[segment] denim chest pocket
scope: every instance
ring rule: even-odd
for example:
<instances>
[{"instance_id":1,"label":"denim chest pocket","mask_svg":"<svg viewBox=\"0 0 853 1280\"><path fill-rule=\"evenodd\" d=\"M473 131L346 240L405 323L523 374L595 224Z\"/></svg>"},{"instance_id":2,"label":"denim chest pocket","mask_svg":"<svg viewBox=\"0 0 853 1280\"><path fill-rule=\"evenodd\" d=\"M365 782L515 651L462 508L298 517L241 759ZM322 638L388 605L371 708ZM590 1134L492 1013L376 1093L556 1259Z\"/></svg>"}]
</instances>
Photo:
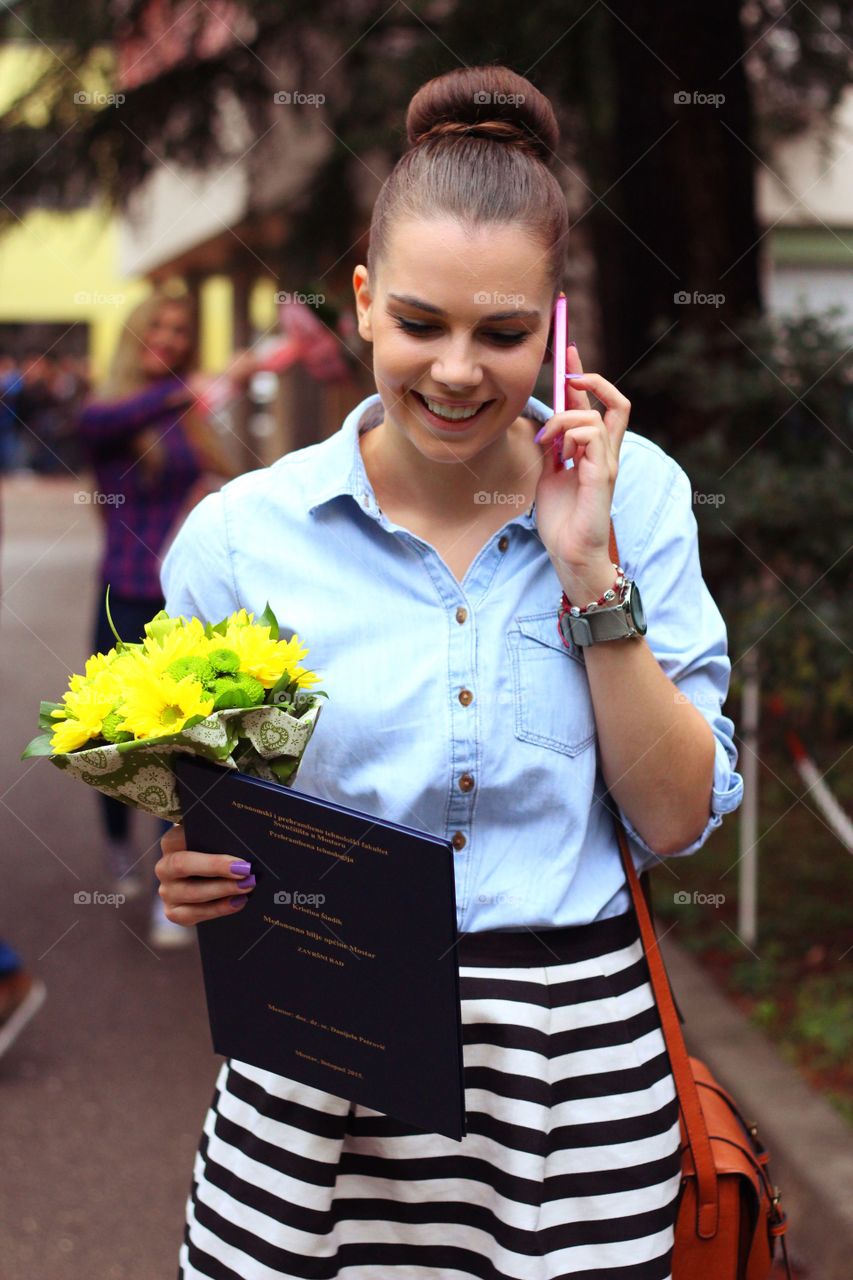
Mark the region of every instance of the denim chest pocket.
<instances>
[{"instance_id":1,"label":"denim chest pocket","mask_svg":"<svg viewBox=\"0 0 853 1280\"><path fill-rule=\"evenodd\" d=\"M558 751L570 756L576 756L593 744L596 737L595 718L584 661L573 642L567 648L557 631L557 609L518 617L507 635L512 671L515 726L516 738Z\"/></svg>"}]
</instances>

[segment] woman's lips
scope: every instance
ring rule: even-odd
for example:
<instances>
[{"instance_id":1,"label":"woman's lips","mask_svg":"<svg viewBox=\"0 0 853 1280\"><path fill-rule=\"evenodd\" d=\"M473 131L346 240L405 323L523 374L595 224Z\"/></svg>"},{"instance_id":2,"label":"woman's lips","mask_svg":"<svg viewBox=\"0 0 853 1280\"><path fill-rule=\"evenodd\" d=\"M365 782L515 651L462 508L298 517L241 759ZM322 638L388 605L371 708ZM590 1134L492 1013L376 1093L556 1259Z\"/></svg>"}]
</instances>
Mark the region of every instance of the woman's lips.
<instances>
[{"instance_id":1,"label":"woman's lips","mask_svg":"<svg viewBox=\"0 0 853 1280\"><path fill-rule=\"evenodd\" d=\"M480 409L474 414L461 420L453 421L442 418L432 412L427 405L425 400L421 393L414 391L412 393L420 405L423 412L431 424L448 431L455 432L463 431L470 425L479 420L483 413L494 401L490 400L484 401Z\"/></svg>"}]
</instances>

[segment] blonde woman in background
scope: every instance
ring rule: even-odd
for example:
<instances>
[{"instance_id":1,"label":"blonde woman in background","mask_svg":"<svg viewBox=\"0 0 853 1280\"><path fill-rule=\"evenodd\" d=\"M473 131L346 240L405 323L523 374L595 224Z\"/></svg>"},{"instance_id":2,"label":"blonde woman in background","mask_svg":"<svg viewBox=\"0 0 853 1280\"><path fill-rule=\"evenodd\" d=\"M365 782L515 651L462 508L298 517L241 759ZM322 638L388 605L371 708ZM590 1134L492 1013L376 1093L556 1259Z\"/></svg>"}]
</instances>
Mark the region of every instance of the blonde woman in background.
<instances>
[{"instance_id":1,"label":"blonde woman in background","mask_svg":"<svg viewBox=\"0 0 853 1280\"><path fill-rule=\"evenodd\" d=\"M105 613L105 589L110 585L110 611L119 635L129 642L144 636L144 625L164 604L159 578L161 558L177 527L198 499L238 472L198 407L198 328L193 300L189 294L169 294L156 290L127 317L106 379L95 391L78 416L78 430L92 469L106 536L99 569L93 644L95 651L106 652L115 642ZM142 860L131 840L131 809L110 797L100 796L108 871L125 897L135 896L143 889ZM166 919L158 893L153 894L152 942L157 946L182 945L188 933ZM236 381L245 381L254 369L253 356L240 352L227 372Z\"/></svg>"}]
</instances>

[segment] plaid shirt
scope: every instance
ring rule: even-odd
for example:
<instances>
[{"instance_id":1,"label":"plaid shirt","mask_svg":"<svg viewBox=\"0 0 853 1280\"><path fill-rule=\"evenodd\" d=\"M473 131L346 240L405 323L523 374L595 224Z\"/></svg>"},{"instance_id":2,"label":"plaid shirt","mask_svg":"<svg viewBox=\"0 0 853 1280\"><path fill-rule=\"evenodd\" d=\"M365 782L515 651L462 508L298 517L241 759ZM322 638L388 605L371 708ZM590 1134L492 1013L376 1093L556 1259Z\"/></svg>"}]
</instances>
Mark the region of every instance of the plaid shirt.
<instances>
[{"instance_id":1,"label":"plaid shirt","mask_svg":"<svg viewBox=\"0 0 853 1280\"><path fill-rule=\"evenodd\" d=\"M161 549L201 470L180 421L186 406L169 406L164 402L184 385L179 377L170 376L158 380L143 391L125 399L108 403L92 401L78 415L78 430L95 475L95 499L105 524L106 544L101 566L101 584L111 584L112 592L122 597L158 601L162 599L159 577ZM156 479L151 482L131 445L140 429L157 428L159 444L165 451L165 464Z\"/></svg>"}]
</instances>

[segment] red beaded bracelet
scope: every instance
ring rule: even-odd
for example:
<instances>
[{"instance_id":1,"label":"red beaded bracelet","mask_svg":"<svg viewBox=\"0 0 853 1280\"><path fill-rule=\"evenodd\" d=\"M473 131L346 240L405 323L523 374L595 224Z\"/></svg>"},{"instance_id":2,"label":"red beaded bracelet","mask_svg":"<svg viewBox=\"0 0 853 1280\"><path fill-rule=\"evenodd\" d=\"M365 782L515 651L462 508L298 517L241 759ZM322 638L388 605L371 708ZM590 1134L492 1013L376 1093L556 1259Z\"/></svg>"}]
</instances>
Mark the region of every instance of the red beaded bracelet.
<instances>
[{"instance_id":1,"label":"red beaded bracelet","mask_svg":"<svg viewBox=\"0 0 853 1280\"><path fill-rule=\"evenodd\" d=\"M621 565L613 564L613 568L616 572L616 580L611 588L607 589L597 601L593 601L584 606L572 605L564 590L561 597L561 615L567 611L573 616L577 617L601 607L609 604L616 599L617 592L621 593L625 580L624 570Z\"/></svg>"}]
</instances>

